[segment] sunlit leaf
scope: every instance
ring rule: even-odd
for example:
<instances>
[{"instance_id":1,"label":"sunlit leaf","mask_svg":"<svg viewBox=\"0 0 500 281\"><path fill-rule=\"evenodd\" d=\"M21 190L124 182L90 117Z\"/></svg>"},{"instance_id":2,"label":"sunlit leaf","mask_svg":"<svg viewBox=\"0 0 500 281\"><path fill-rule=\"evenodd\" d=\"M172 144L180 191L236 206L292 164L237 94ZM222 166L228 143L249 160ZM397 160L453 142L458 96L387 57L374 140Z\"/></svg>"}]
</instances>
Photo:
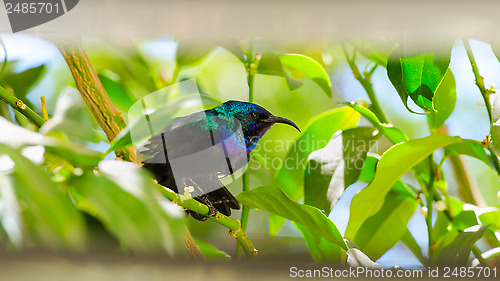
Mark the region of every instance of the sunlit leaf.
<instances>
[{"instance_id":1,"label":"sunlit leaf","mask_svg":"<svg viewBox=\"0 0 500 281\"><path fill-rule=\"evenodd\" d=\"M385 198L382 208L374 215L367 219L359 229L353 241L363 250L363 252L375 260L379 258L383 254L390 249L402 238L406 231L408 222L415 211L418 204L416 200L404 193L394 191L390 191Z\"/></svg>"},{"instance_id":2,"label":"sunlit leaf","mask_svg":"<svg viewBox=\"0 0 500 281\"><path fill-rule=\"evenodd\" d=\"M302 225L310 230L318 233L325 237L328 241L336 243L347 251L347 247L342 236L333 222L318 209L314 207L297 203L287 197L280 188L273 187L259 187L239 194L236 198L240 203L253 208L257 208L282 217Z\"/></svg>"},{"instance_id":3,"label":"sunlit leaf","mask_svg":"<svg viewBox=\"0 0 500 281\"><path fill-rule=\"evenodd\" d=\"M353 239L361 226L368 218L378 212L382 206L385 197L389 190L399 179L404 174L427 157L437 149L457 142L460 138L443 135L435 135L427 137L413 140L397 144L392 147L383 154L377 166L377 170L374 178L370 184L355 195L351 203L351 209L349 221L346 231L346 238Z\"/></svg>"},{"instance_id":4,"label":"sunlit leaf","mask_svg":"<svg viewBox=\"0 0 500 281\"><path fill-rule=\"evenodd\" d=\"M457 97L455 79L453 74L449 68L445 74L443 79L436 91L434 99L434 105L436 112L430 112L427 116L429 125L431 129L437 129L441 127L449 116L451 115L455 107Z\"/></svg>"},{"instance_id":5,"label":"sunlit leaf","mask_svg":"<svg viewBox=\"0 0 500 281\"><path fill-rule=\"evenodd\" d=\"M312 119L291 147L282 163L293 163L292 168L284 164L278 172L275 181L277 185L284 191L287 196L296 201L303 197L304 172L307 158L311 152L323 148L337 131L352 128L357 124L360 114L348 107L337 108L321 114ZM270 228L270 232L275 235L279 231L285 220L271 215Z\"/></svg>"},{"instance_id":6,"label":"sunlit leaf","mask_svg":"<svg viewBox=\"0 0 500 281\"><path fill-rule=\"evenodd\" d=\"M450 62L450 53L444 53L431 52L421 53L409 53L398 47L390 56L387 65L387 73L390 80L396 89L405 106L410 112L414 112L408 106L406 101L410 98L421 108L425 111L436 111L434 103L434 97L439 86L444 77Z\"/></svg>"},{"instance_id":7,"label":"sunlit leaf","mask_svg":"<svg viewBox=\"0 0 500 281\"><path fill-rule=\"evenodd\" d=\"M306 77L311 80L321 88L329 98L332 96L332 87L330 79L328 74L322 66L317 62L311 58L300 54L283 54L279 55L279 59L284 66L295 70L301 73Z\"/></svg>"},{"instance_id":8,"label":"sunlit leaf","mask_svg":"<svg viewBox=\"0 0 500 281\"><path fill-rule=\"evenodd\" d=\"M369 109L358 104L354 103L341 103L352 108L358 112L364 117L375 127L384 135L394 144L402 142L408 140L408 138L404 132L390 124L385 124L380 122L374 113Z\"/></svg>"},{"instance_id":9,"label":"sunlit leaf","mask_svg":"<svg viewBox=\"0 0 500 281\"><path fill-rule=\"evenodd\" d=\"M461 139L458 143L445 147L445 153L444 157L442 161L447 158L454 155L465 155L470 156L476 158L484 163L489 167L490 165L489 159L481 142L473 140L467 139Z\"/></svg>"},{"instance_id":10,"label":"sunlit leaf","mask_svg":"<svg viewBox=\"0 0 500 281\"><path fill-rule=\"evenodd\" d=\"M302 86L304 83L300 80L293 78L286 73L280 60L279 56L272 52L268 51L263 53L262 52L257 69L257 73L261 74L277 76L284 77L290 90L295 90Z\"/></svg>"},{"instance_id":11,"label":"sunlit leaf","mask_svg":"<svg viewBox=\"0 0 500 281\"><path fill-rule=\"evenodd\" d=\"M357 180L365 161L366 154L372 145L377 136L377 131L371 127L359 127L344 131L340 134L335 135L330 141L327 146L310 154L305 171L304 188L304 203L318 208L324 211L327 216L345 189Z\"/></svg>"}]
</instances>

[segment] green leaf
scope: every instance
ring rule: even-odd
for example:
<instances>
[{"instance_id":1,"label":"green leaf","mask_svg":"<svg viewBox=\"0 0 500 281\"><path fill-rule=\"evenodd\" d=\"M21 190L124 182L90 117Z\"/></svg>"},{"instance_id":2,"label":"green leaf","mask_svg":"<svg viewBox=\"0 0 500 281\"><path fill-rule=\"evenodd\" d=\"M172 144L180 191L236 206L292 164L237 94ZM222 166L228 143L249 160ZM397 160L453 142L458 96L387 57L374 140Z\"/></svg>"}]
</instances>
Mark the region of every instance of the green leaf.
<instances>
[{"instance_id":1,"label":"green leaf","mask_svg":"<svg viewBox=\"0 0 500 281\"><path fill-rule=\"evenodd\" d=\"M488 226L480 226L477 230L473 231L468 231L461 233L448 245L443 249L439 255L438 259L437 264L442 265L464 266L467 265L472 248L477 241L483 236Z\"/></svg>"},{"instance_id":2,"label":"green leaf","mask_svg":"<svg viewBox=\"0 0 500 281\"><path fill-rule=\"evenodd\" d=\"M490 139L489 146L497 156L500 156L500 124L494 124L490 127L490 131L489 138Z\"/></svg>"},{"instance_id":3,"label":"green leaf","mask_svg":"<svg viewBox=\"0 0 500 281\"><path fill-rule=\"evenodd\" d=\"M46 135L56 136L59 133L63 133L74 138L72 139L79 142L91 141L99 143L100 139L95 128L97 128L97 124L83 100L76 89L68 87L63 90L58 99L53 117L46 122L44 124L40 129L40 132Z\"/></svg>"},{"instance_id":4,"label":"green leaf","mask_svg":"<svg viewBox=\"0 0 500 281\"><path fill-rule=\"evenodd\" d=\"M206 259L211 260L229 261L231 260L231 256L224 252L218 249L213 245L200 239L194 238L194 239L200 250Z\"/></svg>"},{"instance_id":5,"label":"green leaf","mask_svg":"<svg viewBox=\"0 0 500 281\"><path fill-rule=\"evenodd\" d=\"M329 241L323 236L314 231L312 231L305 227L300 224L293 222L294 226L300 231L303 236L310 254L316 263L320 264L327 263L334 263L339 264L341 257L341 247L337 244Z\"/></svg>"},{"instance_id":6,"label":"green leaf","mask_svg":"<svg viewBox=\"0 0 500 281\"><path fill-rule=\"evenodd\" d=\"M377 170L374 178L370 184L355 195L351 203L351 209L349 221L345 236L350 239L354 238L358 232L362 224L371 216L375 214L381 209L385 197L389 190L399 179L403 175L416 165L422 161L437 149L457 142L460 138L443 135L434 135L423 138L412 140L394 145L383 154L377 166Z\"/></svg>"},{"instance_id":7,"label":"green leaf","mask_svg":"<svg viewBox=\"0 0 500 281\"><path fill-rule=\"evenodd\" d=\"M331 209L340 197L344 190L356 181L363 167L366 154L372 145L377 136L376 130L371 127L358 127L344 131L340 134L335 135L330 141L327 146L310 154L305 171L304 186L304 203L318 208L325 212L326 216L330 213Z\"/></svg>"},{"instance_id":8,"label":"green leaf","mask_svg":"<svg viewBox=\"0 0 500 281\"><path fill-rule=\"evenodd\" d=\"M439 86L444 77L450 62L450 54L441 54L434 52L408 54L399 47L390 56L387 65L387 73L390 80L396 89L406 108L411 112L416 113L409 108L407 102L409 97L421 108L425 111L436 111L434 103L434 97Z\"/></svg>"},{"instance_id":9,"label":"green leaf","mask_svg":"<svg viewBox=\"0 0 500 281\"><path fill-rule=\"evenodd\" d=\"M391 190L387 195L381 209L374 215L368 218L361 226L354 239L354 241L364 253L373 259L376 260L395 245L403 236L407 230L407 225L409 220L415 211L418 204L416 200L407 194Z\"/></svg>"},{"instance_id":10,"label":"green leaf","mask_svg":"<svg viewBox=\"0 0 500 281\"><path fill-rule=\"evenodd\" d=\"M285 71L278 55L270 51L267 51L263 53L262 52L256 72L260 74L278 76L285 78L288 86L291 91L300 88L304 84L301 80L295 79L289 76Z\"/></svg>"},{"instance_id":11,"label":"green leaf","mask_svg":"<svg viewBox=\"0 0 500 281\"><path fill-rule=\"evenodd\" d=\"M299 163L292 167L288 167L284 165L280 168L275 179L276 186L280 186L287 196L296 201L303 197L303 185L305 164L310 153L325 146L335 133L340 130L344 130L355 127L360 115L352 109L347 107L332 109L313 118L306 127L303 132L295 141L288 152L286 157L283 159L283 163ZM270 228L271 234L275 235L284 223L283 219L271 215ZM298 144L301 144L302 149L300 149Z\"/></svg>"},{"instance_id":12,"label":"green leaf","mask_svg":"<svg viewBox=\"0 0 500 281\"><path fill-rule=\"evenodd\" d=\"M491 207L491 210L486 212L481 213L478 217L478 218L482 225L489 225L497 229L500 229L500 211L495 207Z\"/></svg>"},{"instance_id":13,"label":"green leaf","mask_svg":"<svg viewBox=\"0 0 500 281\"><path fill-rule=\"evenodd\" d=\"M259 187L239 194L236 198L240 203L253 208L257 208L282 217L292 221L298 223L312 231L322 235L329 241L337 244L347 251L347 247L342 236L334 223L319 210L314 207L297 203L286 196L281 189L274 187Z\"/></svg>"},{"instance_id":14,"label":"green leaf","mask_svg":"<svg viewBox=\"0 0 500 281\"><path fill-rule=\"evenodd\" d=\"M461 139L458 143L450 145L445 148L445 153L443 159L440 161L442 162L449 157L455 155L467 155L476 158L484 163L490 168L490 163L487 155L481 142L475 140L465 139Z\"/></svg>"},{"instance_id":15,"label":"green leaf","mask_svg":"<svg viewBox=\"0 0 500 281\"><path fill-rule=\"evenodd\" d=\"M455 79L453 74L449 68L446 72L444 77L435 94L434 101L434 106L437 112L431 112L427 115L429 126L431 130L435 130L441 127L449 116L451 115L455 107L457 97Z\"/></svg>"},{"instance_id":16,"label":"green leaf","mask_svg":"<svg viewBox=\"0 0 500 281\"><path fill-rule=\"evenodd\" d=\"M369 122L386 136L388 140L395 144L409 140L404 132L390 124L385 124L381 123L374 113L369 109L358 104L354 103L340 103L352 108L358 112L369 121Z\"/></svg>"},{"instance_id":17,"label":"green leaf","mask_svg":"<svg viewBox=\"0 0 500 281\"><path fill-rule=\"evenodd\" d=\"M75 197L79 198L78 206L88 206L82 210L89 211L88 205L99 213L90 213L102 221L106 228L128 248L138 252L165 252L171 255L177 255L186 251L182 241L185 229L185 217L180 209L157 193L155 187L146 174L132 163L121 161L102 161L99 165L99 170L105 175L99 175L88 173L70 180L70 184L74 187Z\"/></svg>"},{"instance_id":18,"label":"green leaf","mask_svg":"<svg viewBox=\"0 0 500 281\"><path fill-rule=\"evenodd\" d=\"M22 244L32 244L46 246L52 249L65 249L84 250L85 236L86 231L83 218L69 198L56 183L51 180L42 169L14 150L4 144L0 143L0 155L9 157L14 165L11 173L5 175L0 173L0 189L2 205L10 210L4 210L2 217L2 223L9 234L13 234L12 229L12 224L17 225L20 237L11 236L12 242L19 242L18 246ZM6 217L7 212L13 216Z\"/></svg>"},{"instance_id":19,"label":"green leaf","mask_svg":"<svg viewBox=\"0 0 500 281\"><path fill-rule=\"evenodd\" d=\"M115 106L119 109L125 112L134 104L135 98L121 81L112 79L110 77L100 74L98 76L106 92Z\"/></svg>"},{"instance_id":20,"label":"green leaf","mask_svg":"<svg viewBox=\"0 0 500 281\"><path fill-rule=\"evenodd\" d=\"M375 175L376 170L376 166L378 163L380 156L375 154L371 154L366 157L364 165L359 176L358 181L368 183L372 181ZM397 192L403 193L413 198L417 197L415 192L406 185L402 180L398 180L392 187L392 191L393 190Z\"/></svg>"},{"instance_id":21,"label":"green leaf","mask_svg":"<svg viewBox=\"0 0 500 281\"><path fill-rule=\"evenodd\" d=\"M278 56L283 66L293 69L301 73L306 77L311 80L316 84L324 91L327 96L331 98L332 94L332 87L330 79L328 74L322 66L317 62L311 58L300 54L283 54Z\"/></svg>"},{"instance_id":22,"label":"green leaf","mask_svg":"<svg viewBox=\"0 0 500 281\"><path fill-rule=\"evenodd\" d=\"M478 224L477 218L475 212L470 210L466 210L468 211L463 211L457 215L457 216L452 219L452 224L457 230L462 231L470 227Z\"/></svg>"}]
</instances>

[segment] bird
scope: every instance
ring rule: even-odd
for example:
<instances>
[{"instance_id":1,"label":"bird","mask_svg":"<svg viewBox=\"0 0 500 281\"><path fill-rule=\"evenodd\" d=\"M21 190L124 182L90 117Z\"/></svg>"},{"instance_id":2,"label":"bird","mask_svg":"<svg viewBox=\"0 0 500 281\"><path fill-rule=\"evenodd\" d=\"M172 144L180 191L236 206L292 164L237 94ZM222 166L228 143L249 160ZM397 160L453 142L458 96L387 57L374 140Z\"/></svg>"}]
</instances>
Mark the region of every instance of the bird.
<instances>
[{"instance_id":1,"label":"bird","mask_svg":"<svg viewBox=\"0 0 500 281\"><path fill-rule=\"evenodd\" d=\"M202 215L190 210L186 211L195 219L203 222L219 212L227 216L231 216L231 209L240 210L240 204L219 179L232 175L247 164L250 159L250 154L264 134L276 123L281 123L289 125L300 131L299 127L289 119L273 115L269 111L254 103L233 100L229 100L214 108L173 119L161 132L154 135L146 143L141 152L143 159L143 167L150 171L158 183L180 194L187 194L199 202L208 206L209 210L208 215Z\"/></svg>"}]
</instances>

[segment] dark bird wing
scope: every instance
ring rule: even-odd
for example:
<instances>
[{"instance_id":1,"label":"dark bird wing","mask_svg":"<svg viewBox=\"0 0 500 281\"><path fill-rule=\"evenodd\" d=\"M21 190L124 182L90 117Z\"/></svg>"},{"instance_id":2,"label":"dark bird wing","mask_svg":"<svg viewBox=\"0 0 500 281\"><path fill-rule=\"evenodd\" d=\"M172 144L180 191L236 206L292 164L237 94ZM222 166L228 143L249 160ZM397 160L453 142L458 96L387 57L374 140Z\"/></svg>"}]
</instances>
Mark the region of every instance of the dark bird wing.
<instances>
[{"instance_id":1,"label":"dark bird wing","mask_svg":"<svg viewBox=\"0 0 500 281\"><path fill-rule=\"evenodd\" d=\"M237 121L230 117L208 116L203 112L175 119L159 134L152 137L141 152L144 157L144 166L154 174L159 183L179 193L184 193L184 187L191 186L196 188L192 195L198 201L206 204L207 199L217 210L224 214L230 215L230 208L239 209L240 207L237 201L218 178L231 174L246 164L247 158L244 139L242 134L241 127ZM178 188L179 179L186 184Z\"/></svg>"}]
</instances>

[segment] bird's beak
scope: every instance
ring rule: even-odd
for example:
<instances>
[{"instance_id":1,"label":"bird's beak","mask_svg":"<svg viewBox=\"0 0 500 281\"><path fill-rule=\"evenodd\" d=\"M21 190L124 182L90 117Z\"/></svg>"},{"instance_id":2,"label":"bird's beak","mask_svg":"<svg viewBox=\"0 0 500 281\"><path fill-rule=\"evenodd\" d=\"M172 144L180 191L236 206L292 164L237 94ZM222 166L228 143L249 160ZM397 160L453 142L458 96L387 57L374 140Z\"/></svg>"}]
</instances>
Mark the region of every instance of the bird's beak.
<instances>
[{"instance_id":1,"label":"bird's beak","mask_svg":"<svg viewBox=\"0 0 500 281\"><path fill-rule=\"evenodd\" d=\"M261 121L272 123L280 123L287 124L295 128L300 132L302 132L301 131L297 125L293 122L290 120L286 118L272 115L268 118Z\"/></svg>"}]
</instances>

